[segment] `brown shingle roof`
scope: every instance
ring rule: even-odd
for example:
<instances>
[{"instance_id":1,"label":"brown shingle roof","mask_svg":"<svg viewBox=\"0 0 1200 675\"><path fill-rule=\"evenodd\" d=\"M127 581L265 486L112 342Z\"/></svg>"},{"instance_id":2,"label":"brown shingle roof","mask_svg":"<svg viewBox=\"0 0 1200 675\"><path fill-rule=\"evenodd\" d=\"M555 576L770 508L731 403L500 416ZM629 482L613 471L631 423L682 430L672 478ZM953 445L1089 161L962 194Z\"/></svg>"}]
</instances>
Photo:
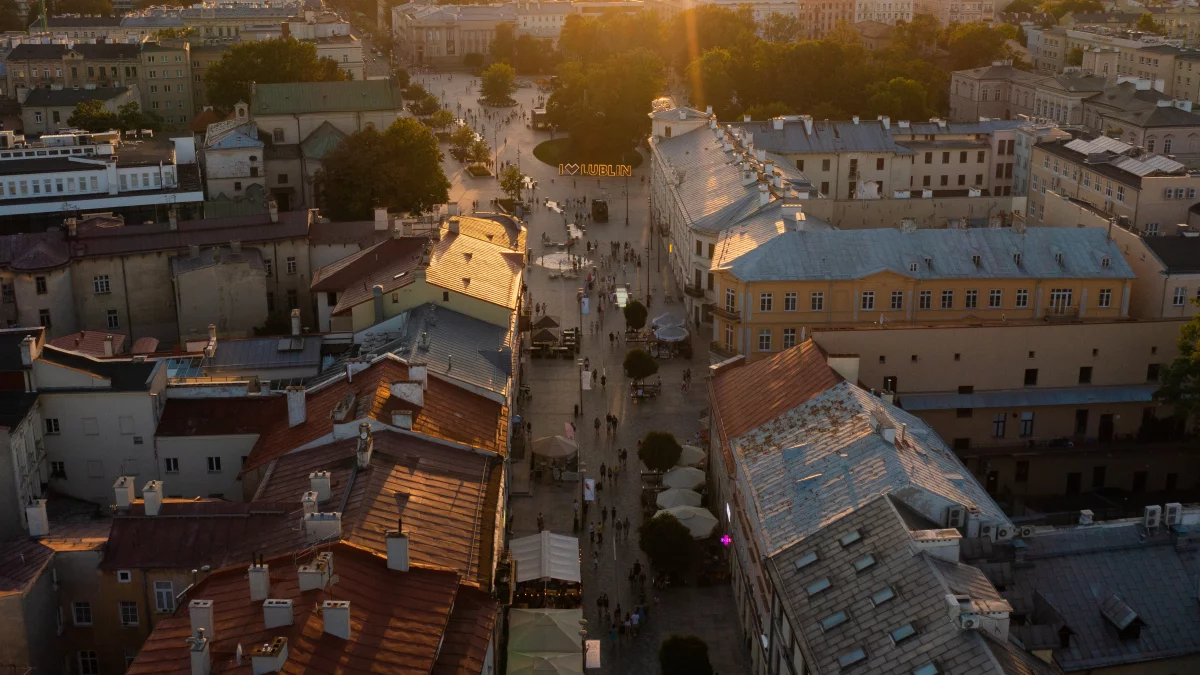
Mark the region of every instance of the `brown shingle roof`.
<instances>
[{"instance_id":1,"label":"brown shingle roof","mask_svg":"<svg viewBox=\"0 0 1200 675\"><path fill-rule=\"evenodd\" d=\"M721 447L727 470L732 473L733 459L728 441L742 435L772 419L802 404L840 382L842 378L827 365L825 356L816 344L810 340L765 359L750 364L721 368L710 381L709 392L720 435Z\"/></svg>"},{"instance_id":2,"label":"brown shingle roof","mask_svg":"<svg viewBox=\"0 0 1200 675\"><path fill-rule=\"evenodd\" d=\"M363 298L370 298L372 286L378 284L384 286L384 292L388 292L411 281L411 274L402 281L394 277L402 272L415 270L418 266L421 252L428 240L420 236L388 239L319 269L314 273L311 288L313 292L334 291L349 294L355 292L350 286L362 286Z\"/></svg>"},{"instance_id":3,"label":"brown shingle roof","mask_svg":"<svg viewBox=\"0 0 1200 675\"><path fill-rule=\"evenodd\" d=\"M460 586L436 665L431 675L477 675L482 672L489 644L498 614L495 603L489 595L476 590Z\"/></svg>"},{"instance_id":4,"label":"brown shingle roof","mask_svg":"<svg viewBox=\"0 0 1200 675\"><path fill-rule=\"evenodd\" d=\"M104 352L104 345L107 335L113 335L113 355L121 354L126 338L126 334L84 330L52 339L48 344L61 349L83 353L96 358L102 358L106 356Z\"/></svg>"},{"instance_id":5,"label":"brown shingle roof","mask_svg":"<svg viewBox=\"0 0 1200 675\"><path fill-rule=\"evenodd\" d=\"M300 675L367 673L425 674L433 671L444 636L459 642L459 629L448 629L456 596L461 592L456 572L415 567L404 573L387 569L385 559L341 542L330 547L338 583L325 589L300 592L293 553L267 560L271 573L270 598L293 600L293 625L265 629L262 602L250 601L245 566L239 565L215 572L194 587L189 598L213 600L214 640L210 645L212 674L251 673L250 658L244 658L242 667L234 664L236 646L261 644L279 637L287 637L288 658L280 673ZM191 675L190 652L185 640L191 633L187 607L181 607L173 617L159 622L128 671L130 675ZM347 641L324 632L322 617L313 609L329 598L350 602L352 637ZM481 611L497 613L498 607L484 605Z\"/></svg>"},{"instance_id":6,"label":"brown shingle roof","mask_svg":"<svg viewBox=\"0 0 1200 675\"><path fill-rule=\"evenodd\" d=\"M158 437L187 436L210 436L259 433L272 415L281 412L286 416L286 400L278 396L261 398L246 398L168 399L155 433Z\"/></svg>"},{"instance_id":7,"label":"brown shingle roof","mask_svg":"<svg viewBox=\"0 0 1200 675\"><path fill-rule=\"evenodd\" d=\"M43 569L50 561L53 555L53 549L34 539L19 539L1 544L0 547L0 597L23 592L31 583L37 579Z\"/></svg>"}]
</instances>

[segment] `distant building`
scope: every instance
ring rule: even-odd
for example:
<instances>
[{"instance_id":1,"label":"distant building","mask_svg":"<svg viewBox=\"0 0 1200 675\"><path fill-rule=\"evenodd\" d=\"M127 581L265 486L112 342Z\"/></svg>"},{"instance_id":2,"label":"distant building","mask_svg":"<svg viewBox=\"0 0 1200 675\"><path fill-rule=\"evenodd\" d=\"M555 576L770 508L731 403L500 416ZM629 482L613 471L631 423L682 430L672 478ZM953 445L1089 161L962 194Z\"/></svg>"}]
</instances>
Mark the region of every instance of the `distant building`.
<instances>
[{"instance_id":1,"label":"distant building","mask_svg":"<svg viewBox=\"0 0 1200 675\"><path fill-rule=\"evenodd\" d=\"M243 197L251 185L265 185L264 144L258 137L258 125L243 115L234 119L210 124L204 137L202 153L208 199L215 199L219 196L235 199ZM240 110L245 111L245 104L240 104Z\"/></svg>"},{"instance_id":2,"label":"distant building","mask_svg":"<svg viewBox=\"0 0 1200 675\"><path fill-rule=\"evenodd\" d=\"M438 65L460 64L466 54L488 54L499 23L517 25L516 7L512 5L430 5L409 3L392 7L392 23L400 56L411 63Z\"/></svg>"},{"instance_id":3,"label":"distant building","mask_svg":"<svg viewBox=\"0 0 1200 675\"><path fill-rule=\"evenodd\" d=\"M54 89L40 88L28 90L21 105L21 116L24 132L31 135L54 134L60 130L71 128L68 122L79 103L90 101L101 101L104 110L116 114L120 107L130 102L139 102L138 88L135 84L131 87L120 86L85 89Z\"/></svg>"},{"instance_id":4,"label":"distant building","mask_svg":"<svg viewBox=\"0 0 1200 675\"><path fill-rule=\"evenodd\" d=\"M856 23L855 28L860 36L860 43L869 50L875 51L888 48L892 43L892 25L873 20L864 20Z\"/></svg>"},{"instance_id":5,"label":"distant building","mask_svg":"<svg viewBox=\"0 0 1200 675\"><path fill-rule=\"evenodd\" d=\"M953 0L914 0L912 14L926 14L935 17L941 26L947 26L953 23L966 23L977 22L992 23L995 17L995 5L991 2L960 2Z\"/></svg>"}]
</instances>

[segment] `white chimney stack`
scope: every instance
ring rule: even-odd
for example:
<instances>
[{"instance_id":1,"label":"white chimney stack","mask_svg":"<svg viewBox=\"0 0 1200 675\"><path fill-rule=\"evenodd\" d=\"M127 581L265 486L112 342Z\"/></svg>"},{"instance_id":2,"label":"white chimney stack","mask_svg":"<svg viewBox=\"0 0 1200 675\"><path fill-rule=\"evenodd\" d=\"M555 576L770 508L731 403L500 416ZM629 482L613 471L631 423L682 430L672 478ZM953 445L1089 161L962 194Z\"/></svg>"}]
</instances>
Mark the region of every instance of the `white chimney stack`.
<instances>
[{"instance_id":1,"label":"white chimney stack","mask_svg":"<svg viewBox=\"0 0 1200 675\"><path fill-rule=\"evenodd\" d=\"M267 599L263 603L264 629L271 629L293 624L294 619L292 599Z\"/></svg>"},{"instance_id":2,"label":"white chimney stack","mask_svg":"<svg viewBox=\"0 0 1200 675\"><path fill-rule=\"evenodd\" d=\"M270 642L255 646L251 651L252 675L264 675L281 671L287 660L288 655L287 638L279 637Z\"/></svg>"},{"instance_id":3,"label":"white chimney stack","mask_svg":"<svg viewBox=\"0 0 1200 675\"><path fill-rule=\"evenodd\" d=\"M114 356L114 336L111 334L107 334L104 340L103 350L104 356L109 357Z\"/></svg>"},{"instance_id":4,"label":"white chimney stack","mask_svg":"<svg viewBox=\"0 0 1200 675\"><path fill-rule=\"evenodd\" d=\"M309 544L341 538L341 512L318 512L304 517L304 524Z\"/></svg>"},{"instance_id":5,"label":"white chimney stack","mask_svg":"<svg viewBox=\"0 0 1200 675\"><path fill-rule=\"evenodd\" d=\"M22 341L20 346L22 363L25 367L32 365L33 361L37 359L40 354L39 346L34 336L26 336Z\"/></svg>"},{"instance_id":6,"label":"white chimney stack","mask_svg":"<svg viewBox=\"0 0 1200 675\"><path fill-rule=\"evenodd\" d=\"M914 546L917 550L936 558L955 563L959 562L962 534L956 529L949 528L945 529L919 530L911 533Z\"/></svg>"},{"instance_id":7,"label":"white chimney stack","mask_svg":"<svg viewBox=\"0 0 1200 675\"><path fill-rule=\"evenodd\" d=\"M162 502L162 481L152 480L145 484L143 491L144 512L146 516L157 516L161 510Z\"/></svg>"},{"instance_id":8,"label":"white chimney stack","mask_svg":"<svg viewBox=\"0 0 1200 675\"><path fill-rule=\"evenodd\" d=\"M772 124L773 130L780 131L784 129L784 124L785 120L781 117L776 117L772 119Z\"/></svg>"},{"instance_id":9,"label":"white chimney stack","mask_svg":"<svg viewBox=\"0 0 1200 675\"><path fill-rule=\"evenodd\" d=\"M402 522L398 522L398 530L385 532L387 563L389 569L403 572L407 572L410 568L409 543L407 536L402 532Z\"/></svg>"},{"instance_id":10,"label":"white chimney stack","mask_svg":"<svg viewBox=\"0 0 1200 675\"><path fill-rule=\"evenodd\" d=\"M194 599L190 601L188 606L191 629L194 635L198 630L203 630L205 635L211 639L215 639L213 609L213 601L206 599Z\"/></svg>"},{"instance_id":11,"label":"white chimney stack","mask_svg":"<svg viewBox=\"0 0 1200 675\"><path fill-rule=\"evenodd\" d=\"M298 580L300 593L312 590L318 590L326 587L331 579L333 563L331 551L319 553L313 562L298 566Z\"/></svg>"},{"instance_id":12,"label":"white chimney stack","mask_svg":"<svg viewBox=\"0 0 1200 675\"><path fill-rule=\"evenodd\" d=\"M1082 509L1080 513L1078 524L1081 525L1092 525L1094 521L1094 514L1092 510L1088 509Z\"/></svg>"},{"instance_id":13,"label":"white chimney stack","mask_svg":"<svg viewBox=\"0 0 1200 675\"><path fill-rule=\"evenodd\" d=\"M679 119L681 120L685 120L687 119L687 115L686 110L681 108L678 112Z\"/></svg>"},{"instance_id":14,"label":"white chimney stack","mask_svg":"<svg viewBox=\"0 0 1200 675\"><path fill-rule=\"evenodd\" d=\"M256 563L249 566L248 571L250 594L251 601L262 601L268 598L270 585L269 574L269 565Z\"/></svg>"},{"instance_id":15,"label":"white chimney stack","mask_svg":"<svg viewBox=\"0 0 1200 675\"><path fill-rule=\"evenodd\" d=\"M318 471L309 474L310 483L310 491L316 493L316 501L321 502L330 498L331 494L331 474L327 471Z\"/></svg>"},{"instance_id":16,"label":"white chimney stack","mask_svg":"<svg viewBox=\"0 0 1200 675\"><path fill-rule=\"evenodd\" d=\"M758 188L759 196L759 202L760 206L765 206L770 200L771 196L767 185L763 184L759 184Z\"/></svg>"},{"instance_id":17,"label":"white chimney stack","mask_svg":"<svg viewBox=\"0 0 1200 675\"><path fill-rule=\"evenodd\" d=\"M399 399L418 407L424 407L424 388L421 382L413 381L404 381L391 384L390 389L391 396Z\"/></svg>"},{"instance_id":18,"label":"white chimney stack","mask_svg":"<svg viewBox=\"0 0 1200 675\"><path fill-rule=\"evenodd\" d=\"M306 389L302 386L297 386L293 385L286 388L285 393L287 400L288 422L290 428L306 422Z\"/></svg>"},{"instance_id":19,"label":"white chimney stack","mask_svg":"<svg viewBox=\"0 0 1200 675\"><path fill-rule=\"evenodd\" d=\"M205 634L203 630L195 631L195 636L187 638L186 642L190 645L190 655L191 675L210 675L211 670L210 647L210 640Z\"/></svg>"},{"instance_id":20,"label":"white chimney stack","mask_svg":"<svg viewBox=\"0 0 1200 675\"><path fill-rule=\"evenodd\" d=\"M423 390L428 390L428 365L413 363L409 365L409 380L420 382Z\"/></svg>"},{"instance_id":21,"label":"white chimney stack","mask_svg":"<svg viewBox=\"0 0 1200 675\"><path fill-rule=\"evenodd\" d=\"M128 509L134 498L134 481L133 477L121 476L115 481L114 485L115 507L120 510Z\"/></svg>"},{"instance_id":22,"label":"white chimney stack","mask_svg":"<svg viewBox=\"0 0 1200 675\"><path fill-rule=\"evenodd\" d=\"M318 504L317 493L313 491L307 491L302 496L302 501L303 513L305 516L318 512Z\"/></svg>"},{"instance_id":23,"label":"white chimney stack","mask_svg":"<svg viewBox=\"0 0 1200 675\"><path fill-rule=\"evenodd\" d=\"M322 613L324 624L324 632L349 641L352 634L350 620L350 601L326 600L322 604Z\"/></svg>"},{"instance_id":24,"label":"white chimney stack","mask_svg":"<svg viewBox=\"0 0 1200 675\"><path fill-rule=\"evenodd\" d=\"M49 534L49 526L45 499L34 499L31 504L26 506L26 517L29 535L32 537L41 537Z\"/></svg>"},{"instance_id":25,"label":"white chimney stack","mask_svg":"<svg viewBox=\"0 0 1200 675\"><path fill-rule=\"evenodd\" d=\"M291 326L291 334L298 337L301 333L301 318L299 309L293 309L290 314Z\"/></svg>"}]
</instances>

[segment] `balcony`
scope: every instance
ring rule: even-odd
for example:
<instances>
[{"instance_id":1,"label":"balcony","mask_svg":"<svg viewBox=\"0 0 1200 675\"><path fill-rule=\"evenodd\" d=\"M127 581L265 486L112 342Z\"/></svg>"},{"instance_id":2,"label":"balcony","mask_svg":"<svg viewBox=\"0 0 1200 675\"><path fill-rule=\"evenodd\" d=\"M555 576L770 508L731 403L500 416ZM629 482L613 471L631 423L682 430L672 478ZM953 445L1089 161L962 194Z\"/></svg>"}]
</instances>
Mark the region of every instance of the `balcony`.
<instances>
[{"instance_id":1,"label":"balcony","mask_svg":"<svg viewBox=\"0 0 1200 675\"><path fill-rule=\"evenodd\" d=\"M739 352L730 345L714 341L710 343L710 353L722 360L730 358L739 355Z\"/></svg>"},{"instance_id":2,"label":"balcony","mask_svg":"<svg viewBox=\"0 0 1200 675\"><path fill-rule=\"evenodd\" d=\"M701 299L705 297L705 291L702 287L692 284L685 284L684 289L685 294L691 297Z\"/></svg>"},{"instance_id":3,"label":"balcony","mask_svg":"<svg viewBox=\"0 0 1200 675\"><path fill-rule=\"evenodd\" d=\"M741 318L739 313L733 310L724 308L724 307L714 305L712 308L712 313L717 316L727 320L740 322Z\"/></svg>"}]
</instances>

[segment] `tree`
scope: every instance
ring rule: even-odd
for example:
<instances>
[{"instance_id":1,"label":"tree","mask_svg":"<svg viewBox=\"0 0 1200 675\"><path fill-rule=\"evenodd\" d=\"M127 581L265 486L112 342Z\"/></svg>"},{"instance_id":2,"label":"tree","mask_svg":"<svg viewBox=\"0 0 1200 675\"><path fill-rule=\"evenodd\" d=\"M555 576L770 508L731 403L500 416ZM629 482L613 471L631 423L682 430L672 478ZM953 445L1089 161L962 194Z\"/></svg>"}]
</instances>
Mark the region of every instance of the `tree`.
<instances>
[{"instance_id":1,"label":"tree","mask_svg":"<svg viewBox=\"0 0 1200 675\"><path fill-rule=\"evenodd\" d=\"M473 163L486 165L491 161L491 149L486 142L480 138L476 138L472 143L468 152L468 159Z\"/></svg>"},{"instance_id":2,"label":"tree","mask_svg":"<svg viewBox=\"0 0 1200 675\"><path fill-rule=\"evenodd\" d=\"M431 116L441 109L441 105L437 97L427 93L423 96L415 99L411 99L409 105L409 110L414 116L421 117Z\"/></svg>"},{"instance_id":3,"label":"tree","mask_svg":"<svg viewBox=\"0 0 1200 675\"><path fill-rule=\"evenodd\" d=\"M502 63L513 64L516 56L516 31L514 25L510 23L501 23L496 25L495 35L490 44L489 53L495 63Z\"/></svg>"},{"instance_id":4,"label":"tree","mask_svg":"<svg viewBox=\"0 0 1200 675\"><path fill-rule=\"evenodd\" d=\"M163 123L163 119L155 113L141 111L138 101L131 101L119 106L117 113L117 126L123 130L134 130L149 129L153 131L161 130Z\"/></svg>"},{"instance_id":5,"label":"tree","mask_svg":"<svg viewBox=\"0 0 1200 675\"><path fill-rule=\"evenodd\" d=\"M639 330L644 327L648 316L648 310L639 300L632 300L627 303L623 311L626 322L628 328Z\"/></svg>"},{"instance_id":6,"label":"tree","mask_svg":"<svg viewBox=\"0 0 1200 675\"><path fill-rule=\"evenodd\" d=\"M1083 49L1080 45L1069 50L1065 58L1065 65L1070 66L1082 66L1083 60Z\"/></svg>"},{"instance_id":7,"label":"tree","mask_svg":"<svg viewBox=\"0 0 1200 675\"><path fill-rule=\"evenodd\" d=\"M1038 11L1037 3L1032 0L1012 0L1003 11L1007 13L1033 13Z\"/></svg>"},{"instance_id":8,"label":"tree","mask_svg":"<svg viewBox=\"0 0 1200 675\"><path fill-rule=\"evenodd\" d=\"M760 24L761 32L766 40L773 42L790 42L795 40L800 36L801 24L799 17L773 12Z\"/></svg>"},{"instance_id":9,"label":"tree","mask_svg":"<svg viewBox=\"0 0 1200 675\"><path fill-rule=\"evenodd\" d=\"M520 196L523 185L523 177L518 168L514 165L510 165L501 172L499 178L501 190L513 200L520 200Z\"/></svg>"},{"instance_id":10,"label":"tree","mask_svg":"<svg viewBox=\"0 0 1200 675\"><path fill-rule=\"evenodd\" d=\"M367 220L375 207L386 207L389 211L418 213L429 210L433 205L447 203L450 184L441 167L442 156L435 137L429 129L414 119L400 118L382 132L370 128L356 132L344 139L325 159L318 176L324 187L324 199L333 221Z\"/></svg>"},{"instance_id":11,"label":"tree","mask_svg":"<svg viewBox=\"0 0 1200 675\"><path fill-rule=\"evenodd\" d=\"M451 145L451 156L458 161L466 161L470 154L471 147L476 139L476 134L471 128L465 125L460 125L450 134L449 141Z\"/></svg>"},{"instance_id":12,"label":"tree","mask_svg":"<svg viewBox=\"0 0 1200 675\"><path fill-rule=\"evenodd\" d=\"M491 103L506 104L511 101L511 94L516 91L515 78L515 70L510 64L497 62L491 65L482 73L480 90L484 100Z\"/></svg>"},{"instance_id":13,"label":"tree","mask_svg":"<svg viewBox=\"0 0 1200 675\"><path fill-rule=\"evenodd\" d=\"M885 83L880 82L872 86L872 91L868 104L870 111L876 114L883 114L898 120L904 119L911 120L928 119L932 112L927 105L925 88L918 82L910 79L897 77Z\"/></svg>"},{"instance_id":14,"label":"tree","mask_svg":"<svg viewBox=\"0 0 1200 675\"><path fill-rule=\"evenodd\" d=\"M104 102L99 100L88 100L79 102L66 122L69 126L84 129L91 132L98 132L111 130L119 127L118 114L105 108Z\"/></svg>"},{"instance_id":15,"label":"tree","mask_svg":"<svg viewBox=\"0 0 1200 675\"><path fill-rule=\"evenodd\" d=\"M713 669L709 660L707 644L698 636L673 634L661 643L659 654L660 675L713 675Z\"/></svg>"},{"instance_id":16,"label":"tree","mask_svg":"<svg viewBox=\"0 0 1200 675\"><path fill-rule=\"evenodd\" d=\"M719 119L727 119L732 115L735 86L731 71L733 59L729 51L722 49L710 49L699 59L691 62L685 72L685 77L690 87L692 103L701 109L711 105Z\"/></svg>"},{"instance_id":17,"label":"tree","mask_svg":"<svg viewBox=\"0 0 1200 675\"><path fill-rule=\"evenodd\" d=\"M1179 354L1160 374L1160 387L1154 394L1154 399L1172 405L1177 417L1184 420L1192 419L1200 410L1200 312L1182 327L1177 343Z\"/></svg>"},{"instance_id":18,"label":"tree","mask_svg":"<svg viewBox=\"0 0 1200 675\"><path fill-rule=\"evenodd\" d=\"M1005 33L983 22L973 22L962 24L952 24L945 29L941 39L950 53L953 70L969 69L989 64L1004 54L1006 41L1008 37Z\"/></svg>"},{"instance_id":19,"label":"tree","mask_svg":"<svg viewBox=\"0 0 1200 675\"><path fill-rule=\"evenodd\" d=\"M476 71L482 67L485 59L482 53L472 52L463 56L463 65L474 71Z\"/></svg>"},{"instance_id":20,"label":"tree","mask_svg":"<svg viewBox=\"0 0 1200 675\"><path fill-rule=\"evenodd\" d=\"M47 0L47 16L54 16L63 14L94 15L108 17L113 15L113 8L110 0ZM37 16L36 10L31 10L31 20Z\"/></svg>"},{"instance_id":21,"label":"tree","mask_svg":"<svg viewBox=\"0 0 1200 675\"><path fill-rule=\"evenodd\" d=\"M1155 22L1152 13L1146 12L1139 17L1135 25L1136 30L1157 34L1163 34L1166 32L1164 28Z\"/></svg>"},{"instance_id":22,"label":"tree","mask_svg":"<svg viewBox=\"0 0 1200 675\"><path fill-rule=\"evenodd\" d=\"M153 33L154 40L161 41L166 40L187 38L196 34L195 28L186 27L184 28L169 27L157 30Z\"/></svg>"},{"instance_id":23,"label":"tree","mask_svg":"<svg viewBox=\"0 0 1200 675\"><path fill-rule=\"evenodd\" d=\"M786 104L778 101L765 104L759 104L746 108L744 112L746 115L750 115L752 120L767 120L775 117L794 114L794 110Z\"/></svg>"},{"instance_id":24,"label":"tree","mask_svg":"<svg viewBox=\"0 0 1200 675\"><path fill-rule=\"evenodd\" d=\"M657 373L659 368L657 361L646 351L642 349L630 349L623 361L624 372L635 381L641 381L648 377Z\"/></svg>"},{"instance_id":25,"label":"tree","mask_svg":"<svg viewBox=\"0 0 1200 675\"><path fill-rule=\"evenodd\" d=\"M596 157L612 157L631 147L649 131L651 102L665 87L664 68L660 58L643 47L631 51L617 53L600 62L587 63L578 61L563 63L558 70L560 85L551 95L547 105L547 113L550 123L569 132L572 148L578 155Z\"/></svg>"},{"instance_id":26,"label":"tree","mask_svg":"<svg viewBox=\"0 0 1200 675\"><path fill-rule=\"evenodd\" d=\"M443 109L439 109L430 116L425 122L432 128L437 129L443 129L454 123L455 119L455 115L451 111Z\"/></svg>"},{"instance_id":27,"label":"tree","mask_svg":"<svg viewBox=\"0 0 1200 675\"><path fill-rule=\"evenodd\" d=\"M655 570L667 572L683 572L689 569L695 562L696 543L688 529L671 513L660 513L639 527L639 547L646 554Z\"/></svg>"},{"instance_id":28,"label":"tree","mask_svg":"<svg viewBox=\"0 0 1200 675\"><path fill-rule=\"evenodd\" d=\"M28 29L28 24L22 16L18 6L14 0L0 0L0 31L24 31Z\"/></svg>"},{"instance_id":29,"label":"tree","mask_svg":"<svg viewBox=\"0 0 1200 675\"><path fill-rule=\"evenodd\" d=\"M641 445L638 450L638 456L646 467L653 471L664 472L674 467L679 460L682 448L673 434L661 431L651 431L644 437Z\"/></svg>"},{"instance_id":30,"label":"tree","mask_svg":"<svg viewBox=\"0 0 1200 675\"><path fill-rule=\"evenodd\" d=\"M238 102L251 100L251 83L264 84L271 83L337 81L348 79L332 59L318 58L315 44L290 38L237 43L217 61L208 68L205 77L209 101L218 106L229 108Z\"/></svg>"},{"instance_id":31,"label":"tree","mask_svg":"<svg viewBox=\"0 0 1200 675\"><path fill-rule=\"evenodd\" d=\"M394 72L394 78L399 88L403 90L410 86L410 75L407 69L403 68L397 68Z\"/></svg>"}]
</instances>

